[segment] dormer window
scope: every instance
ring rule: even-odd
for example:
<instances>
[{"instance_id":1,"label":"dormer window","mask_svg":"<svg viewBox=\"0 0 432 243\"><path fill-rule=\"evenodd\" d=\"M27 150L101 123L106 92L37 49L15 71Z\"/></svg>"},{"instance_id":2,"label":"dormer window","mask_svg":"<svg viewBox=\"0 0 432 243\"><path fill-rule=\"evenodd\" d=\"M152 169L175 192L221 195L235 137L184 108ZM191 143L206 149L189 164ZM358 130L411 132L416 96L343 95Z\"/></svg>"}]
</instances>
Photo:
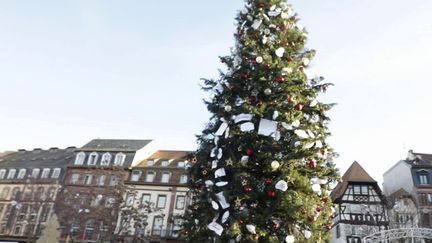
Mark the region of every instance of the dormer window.
<instances>
[{"instance_id":1,"label":"dormer window","mask_svg":"<svg viewBox=\"0 0 432 243\"><path fill-rule=\"evenodd\" d=\"M180 178L180 183L183 184L187 183L188 178L187 175L183 174L185 175L181 175Z\"/></svg>"},{"instance_id":2,"label":"dormer window","mask_svg":"<svg viewBox=\"0 0 432 243\"><path fill-rule=\"evenodd\" d=\"M153 166L155 162L154 160L148 160L147 162L147 166Z\"/></svg>"},{"instance_id":3,"label":"dormer window","mask_svg":"<svg viewBox=\"0 0 432 243\"><path fill-rule=\"evenodd\" d=\"M48 178L50 173L50 169L48 168L44 168L46 169L43 169L41 177L43 179L47 179Z\"/></svg>"},{"instance_id":4,"label":"dormer window","mask_svg":"<svg viewBox=\"0 0 432 243\"><path fill-rule=\"evenodd\" d=\"M125 160L126 155L123 153L119 153L117 154L116 154L115 158L114 165L117 165L122 166Z\"/></svg>"},{"instance_id":5,"label":"dormer window","mask_svg":"<svg viewBox=\"0 0 432 243\"><path fill-rule=\"evenodd\" d=\"M184 162L186 161L179 161L178 163L178 167L184 168L186 163Z\"/></svg>"},{"instance_id":6,"label":"dormer window","mask_svg":"<svg viewBox=\"0 0 432 243\"><path fill-rule=\"evenodd\" d=\"M112 157L110 153L106 152L108 153L103 154L101 162L101 166L102 165L106 166L110 164L111 160L111 156Z\"/></svg>"},{"instance_id":7,"label":"dormer window","mask_svg":"<svg viewBox=\"0 0 432 243\"><path fill-rule=\"evenodd\" d=\"M156 174L154 171L147 171L146 177L145 181L148 182L153 182Z\"/></svg>"},{"instance_id":8,"label":"dormer window","mask_svg":"<svg viewBox=\"0 0 432 243\"><path fill-rule=\"evenodd\" d=\"M23 179L25 177L26 173L26 169L20 169L17 176L17 179Z\"/></svg>"},{"instance_id":9,"label":"dormer window","mask_svg":"<svg viewBox=\"0 0 432 243\"><path fill-rule=\"evenodd\" d=\"M96 165L97 160L98 158L98 154L96 152L92 152L89 156L87 163L89 165Z\"/></svg>"},{"instance_id":10,"label":"dormer window","mask_svg":"<svg viewBox=\"0 0 432 243\"><path fill-rule=\"evenodd\" d=\"M6 170L4 169L0 169L0 179L4 179L6 174Z\"/></svg>"},{"instance_id":11,"label":"dormer window","mask_svg":"<svg viewBox=\"0 0 432 243\"><path fill-rule=\"evenodd\" d=\"M83 152L81 152L76 155L75 164L78 165L82 165L84 163L85 157L85 153Z\"/></svg>"},{"instance_id":12,"label":"dormer window","mask_svg":"<svg viewBox=\"0 0 432 243\"><path fill-rule=\"evenodd\" d=\"M132 172L131 181L139 181L139 179L142 173L142 171L138 170L133 170Z\"/></svg>"},{"instance_id":13,"label":"dormer window","mask_svg":"<svg viewBox=\"0 0 432 243\"><path fill-rule=\"evenodd\" d=\"M8 174L7 179L13 179L14 178L16 173L16 169L10 169Z\"/></svg>"},{"instance_id":14,"label":"dormer window","mask_svg":"<svg viewBox=\"0 0 432 243\"><path fill-rule=\"evenodd\" d=\"M164 183L168 183L170 179L171 173L169 172L163 172L161 179L161 182Z\"/></svg>"},{"instance_id":15,"label":"dormer window","mask_svg":"<svg viewBox=\"0 0 432 243\"><path fill-rule=\"evenodd\" d=\"M55 168L53 171L52 176L50 177L55 178L59 178L61 170L60 168Z\"/></svg>"},{"instance_id":16,"label":"dormer window","mask_svg":"<svg viewBox=\"0 0 432 243\"><path fill-rule=\"evenodd\" d=\"M160 165L165 167L169 165L169 161L163 161L160 163L162 164Z\"/></svg>"},{"instance_id":17,"label":"dormer window","mask_svg":"<svg viewBox=\"0 0 432 243\"><path fill-rule=\"evenodd\" d=\"M40 170L39 168L34 168L32 171L32 178L37 178L39 176Z\"/></svg>"},{"instance_id":18,"label":"dormer window","mask_svg":"<svg viewBox=\"0 0 432 243\"><path fill-rule=\"evenodd\" d=\"M425 185L429 184L429 180L427 171L420 171L418 172L418 176L419 184L421 185Z\"/></svg>"}]
</instances>

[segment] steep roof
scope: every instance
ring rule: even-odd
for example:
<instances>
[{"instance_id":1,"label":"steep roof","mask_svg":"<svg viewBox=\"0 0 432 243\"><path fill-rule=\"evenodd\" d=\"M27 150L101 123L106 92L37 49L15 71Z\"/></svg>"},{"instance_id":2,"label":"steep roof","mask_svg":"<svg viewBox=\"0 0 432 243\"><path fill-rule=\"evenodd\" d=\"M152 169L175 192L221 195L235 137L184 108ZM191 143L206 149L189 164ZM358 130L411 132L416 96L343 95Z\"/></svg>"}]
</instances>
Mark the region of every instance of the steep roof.
<instances>
[{"instance_id":1,"label":"steep roof","mask_svg":"<svg viewBox=\"0 0 432 243\"><path fill-rule=\"evenodd\" d=\"M136 151L144 147L152 141L153 140L142 140L122 139L94 139L82 147L77 150L82 151L127 151L131 152Z\"/></svg>"},{"instance_id":2,"label":"steep roof","mask_svg":"<svg viewBox=\"0 0 432 243\"><path fill-rule=\"evenodd\" d=\"M432 154L419 153L413 152L411 149L410 151L409 149L407 158L404 161L414 166L431 166L432 164Z\"/></svg>"},{"instance_id":3,"label":"steep roof","mask_svg":"<svg viewBox=\"0 0 432 243\"><path fill-rule=\"evenodd\" d=\"M342 182L338 183L336 187L333 190L331 194L332 199L335 200L341 197L344 193L349 183L369 183L378 185L377 184L377 183L364 169L359 163L355 161L352 164L344 174L342 178Z\"/></svg>"},{"instance_id":4,"label":"steep roof","mask_svg":"<svg viewBox=\"0 0 432 243\"><path fill-rule=\"evenodd\" d=\"M187 151L169 150L158 150L149 157L138 164L137 167L147 167L147 161L150 160L159 160L157 161L169 160L176 161L185 160L190 153L192 153L192 151Z\"/></svg>"},{"instance_id":5,"label":"steep roof","mask_svg":"<svg viewBox=\"0 0 432 243\"><path fill-rule=\"evenodd\" d=\"M47 150L43 150L38 148L30 151L24 150L20 150L16 152L10 153L4 156L0 157L0 168L38 168L45 167L49 168L56 167L64 167L72 160L75 151L75 147L69 147L65 149L52 148Z\"/></svg>"}]
</instances>

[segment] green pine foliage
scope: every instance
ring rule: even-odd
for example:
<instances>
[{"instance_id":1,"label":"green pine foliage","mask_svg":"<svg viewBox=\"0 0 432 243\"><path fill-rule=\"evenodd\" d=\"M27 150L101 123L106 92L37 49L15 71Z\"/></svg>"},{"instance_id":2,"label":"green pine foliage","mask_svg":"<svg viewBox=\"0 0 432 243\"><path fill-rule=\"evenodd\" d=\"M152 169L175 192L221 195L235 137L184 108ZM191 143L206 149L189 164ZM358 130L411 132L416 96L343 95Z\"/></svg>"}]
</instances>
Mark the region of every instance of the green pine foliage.
<instances>
[{"instance_id":1,"label":"green pine foliage","mask_svg":"<svg viewBox=\"0 0 432 243\"><path fill-rule=\"evenodd\" d=\"M193 202L187 211L183 233L188 242L328 242L334 210L329 195L330 185L338 180L339 175L332 160L333 151L325 141L329 135L327 127L329 119L326 113L332 106L318 101L318 95L326 90L330 84L322 83L323 77L308 78L304 72L316 52L305 48L307 33L298 23L298 17L284 0L247 0L245 8L237 15L236 45L231 54L220 58L227 68L217 80L205 79L203 89L210 93L210 100L204 101L212 115L209 123L198 138L200 146L196 154L196 161L190 169L190 185Z\"/></svg>"}]
</instances>

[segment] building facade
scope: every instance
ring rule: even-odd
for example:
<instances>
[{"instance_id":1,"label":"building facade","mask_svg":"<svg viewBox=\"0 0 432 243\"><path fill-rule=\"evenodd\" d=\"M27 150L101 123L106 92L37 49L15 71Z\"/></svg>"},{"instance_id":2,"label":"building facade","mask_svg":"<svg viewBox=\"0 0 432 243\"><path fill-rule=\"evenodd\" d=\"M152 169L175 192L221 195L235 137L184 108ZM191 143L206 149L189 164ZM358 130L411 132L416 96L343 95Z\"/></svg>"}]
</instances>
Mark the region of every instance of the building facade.
<instances>
[{"instance_id":1,"label":"building facade","mask_svg":"<svg viewBox=\"0 0 432 243\"><path fill-rule=\"evenodd\" d=\"M410 150L406 159L402 160L397 163L384 173L384 193L390 197L395 194L403 190L404 197L404 201L411 200L410 213L413 209L411 207L415 206L417 217L412 218L412 223L414 227L427 228L432 228L432 154L416 153Z\"/></svg>"},{"instance_id":2,"label":"building facade","mask_svg":"<svg viewBox=\"0 0 432 243\"><path fill-rule=\"evenodd\" d=\"M364 237L382 230L388 229L389 223L387 212L387 207L386 200L376 181L361 167L359 163L354 162L345 173L342 178L343 181L339 183L331 193L332 200L338 207L332 230L332 243L339 243L346 242L351 243L361 243Z\"/></svg>"},{"instance_id":3,"label":"building facade","mask_svg":"<svg viewBox=\"0 0 432 243\"><path fill-rule=\"evenodd\" d=\"M75 147L71 147L64 149L52 148L48 150L36 149L31 151L21 150L6 155L0 158L0 240L5 240L25 242L32 242L39 237L45 228L53 213L54 203L62 181L66 173L66 164L71 160L74 155Z\"/></svg>"}]
</instances>

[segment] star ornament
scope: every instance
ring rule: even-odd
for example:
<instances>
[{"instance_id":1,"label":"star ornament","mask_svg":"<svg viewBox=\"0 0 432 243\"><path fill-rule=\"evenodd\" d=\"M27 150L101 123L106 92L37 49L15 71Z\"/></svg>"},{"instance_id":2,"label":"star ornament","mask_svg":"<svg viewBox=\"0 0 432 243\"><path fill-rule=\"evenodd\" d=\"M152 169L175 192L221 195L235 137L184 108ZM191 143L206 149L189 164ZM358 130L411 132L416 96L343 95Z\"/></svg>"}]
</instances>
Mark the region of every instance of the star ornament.
<instances>
[{"instance_id":1,"label":"star ornament","mask_svg":"<svg viewBox=\"0 0 432 243\"><path fill-rule=\"evenodd\" d=\"M233 165L233 161L230 159L229 159L225 161L226 165L228 166L232 166Z\"/></svg>"},{"instance_id":2,"label":"star ornament","mask_svg":"<svg viewBox=\"0 0 432 243\"><path fill-rule=\"evenodd\" d=\"M234 202L235 202L235 207L240 207L241 205L241 199L238 197L237 197Z\"/></svg>"}]
</instances>

